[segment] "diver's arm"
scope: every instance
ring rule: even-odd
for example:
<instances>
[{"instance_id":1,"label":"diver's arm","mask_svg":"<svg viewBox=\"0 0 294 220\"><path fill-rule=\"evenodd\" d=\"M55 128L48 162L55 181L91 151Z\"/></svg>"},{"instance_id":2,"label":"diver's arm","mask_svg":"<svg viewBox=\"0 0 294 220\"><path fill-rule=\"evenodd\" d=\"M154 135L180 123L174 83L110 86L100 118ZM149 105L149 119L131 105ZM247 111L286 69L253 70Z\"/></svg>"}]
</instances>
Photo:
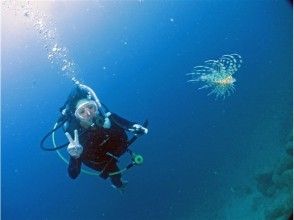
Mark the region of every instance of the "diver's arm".
<instances>
[{"instance_id":1,"label":"diver's arm","mask_svg":"<svg viewBox=\"0 0 294 220\"><path fill-rule=\"evenodd\" d=\"M132 128L133 125L135 124L137 123L135 123L123 118L120 116L114 113L111 113L109 117L110 120L121 127L125 128L126 130ZM107 114L109 114L108 112Z\"/></svg>"},{"instance_id":2,"label":"diver's arm","mask_svg":"<svg viewBox=\"0 0 294 220\"><path fill-rule=\"evenodd\" d=\"M65 134L69 141L69 146L68 144L67 150L70 156L70 159L68 169L69 176L73 179L74 179L80 174L81 166L81 162L80 155L81 155L83 151L83 147L79 144L78 132L75 128L74 133L74 140L71 136L67 131Z\"/></svg>"},{"instance_id":3,"label":"diver's arm","mask_svg":"<svg viewBox=\"0 0 294 220\"><path fill-rule=\"evenodd\" d=\"M131 122L121 117L114 113L109 113L111 114L107 117L111 118L109 119L119 126L131 132L135 135L141 135L146 134L148 133L148 129L139 124ZM108 112L107 114L109 114Z\"/></svg>"},{"instance_id":4,"label":"diver's arm","mask_svg":"<svg viewBox=\"0 0 294 220\"><path fill-rule=\"evenodd\" d=\"M81 168L81 158L78 158L70 157L70 159L68 167L68 172L69 176L73 179L78 178L76 177L80 174Z\"/></svg>"}]
</instances>

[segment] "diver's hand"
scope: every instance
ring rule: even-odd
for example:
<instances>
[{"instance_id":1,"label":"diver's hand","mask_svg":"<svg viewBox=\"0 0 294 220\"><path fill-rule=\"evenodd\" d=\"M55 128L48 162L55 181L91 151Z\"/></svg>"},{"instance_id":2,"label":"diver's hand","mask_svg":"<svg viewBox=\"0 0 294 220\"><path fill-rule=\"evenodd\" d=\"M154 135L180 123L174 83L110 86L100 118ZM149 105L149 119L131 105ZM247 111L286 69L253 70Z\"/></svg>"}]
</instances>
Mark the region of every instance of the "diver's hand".
<instances>
[{"instance_id":1,"label":"diver's hand","mask_svg":"<svg viewBox=\"0 0 294 220\"><path fill-rule=\"evenodd\" d=\"M138 124L135 124L132 126L133 127L129 129L130 132L134 132L132 133L137 136L137 135L141 135L146 134L148 133L148 129L144 127L143 126Z\"/></svg>"},{"instance_id":2,"label":"diver's hand","mask_svg":"<svg viewBox=\"0 0 294 220\"><path fill-rule=\"evenodd\" d=\"M74 130L74 141L71 136L67 131L65 134L69 141L69 146L68 144L67 150L70 155L71 156L75 158L79 158L83 151L83 147L79 144L78 135L78 131L76 130Z\"/></svg>"}]
</instances>

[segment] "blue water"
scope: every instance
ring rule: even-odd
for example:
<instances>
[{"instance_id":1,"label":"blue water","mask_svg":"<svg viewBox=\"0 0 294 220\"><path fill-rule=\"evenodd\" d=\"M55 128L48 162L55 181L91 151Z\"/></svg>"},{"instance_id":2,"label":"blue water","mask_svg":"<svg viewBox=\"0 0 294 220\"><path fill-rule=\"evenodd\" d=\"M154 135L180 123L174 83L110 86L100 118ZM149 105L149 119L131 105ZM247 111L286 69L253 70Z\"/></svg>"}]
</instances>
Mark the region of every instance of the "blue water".
<instances>
[{"instance_id":1,"label":"blue water","mask_svg":"<svg viewBox=\"0 0 294 220\"><path fill-rule=\"evenodd\" d=\"M10 9L3 11L2 22L1 89L2 149L2 219L143 219L166 219L170 220L185 219L233 219L222 213L232 195L234 186L247 185L254 188L254 175L264 169L273 167L284 153L283 146L292 128L292 7L289 1L206 1L139 1L117 2L46 2L46 8L40 3L37 7L53 19L58 36L57 41L69 50L71 58L78 67L77 78L94 89L99 97L111 110L128 119L142 123L147 118L150 122L148 134L134 143L132 149L144 156L144 165L129 170L123 177L129 181L125 194L121 195L111 187L108 180L82 174L75 181L68 177L66 164L53 152L45 152L40 149L39 143L43 136L53 127L61 107L73 86L69 78L64 75L58 66L50 63L42 41L27 17L14 12ZM208 59L219 59L223 54L239 53L243 59L243 64L236 74L236 92L224 100L216 100L204 90L197 90L198 85L187 83L188 78L185 74ZM253 212L250 219L261 219ZM126 157L120 166L126 165Z\"/></svg>"}]
</instances>

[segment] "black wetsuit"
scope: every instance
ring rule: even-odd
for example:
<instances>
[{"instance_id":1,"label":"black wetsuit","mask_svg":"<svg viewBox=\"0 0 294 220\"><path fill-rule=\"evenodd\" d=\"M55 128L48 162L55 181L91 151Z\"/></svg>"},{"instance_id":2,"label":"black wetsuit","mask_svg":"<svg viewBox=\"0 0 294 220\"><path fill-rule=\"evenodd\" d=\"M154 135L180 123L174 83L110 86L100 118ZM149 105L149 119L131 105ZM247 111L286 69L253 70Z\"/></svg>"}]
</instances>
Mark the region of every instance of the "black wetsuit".
<instances>
[{"instance_id":1,"label":"black wetsuit","mask_svg":"<svg viewBox=\"0 0 294 220\"><path fill-rule=\"evenodd\" d=\"M105 179L109 177L109 174L115 172L119 171L117 164L117 158L121 156L127 149L128 145L128 139L127 135L125 131L130 128L135 124L113 113L107 118L110 120L111 124L110 128L103 128L104 119L99 119L97 118L94 126L87 128L82 127L77 120L73 120L67 130L73 137L74 130L77 129L78 131L80 144L83 146L83 151L80 157L76 159L72 157L70 159L68 169L69 176L74 179L78 176L81 170L81 165L82 163L91 168L100 172L100 176ZM110 175L112 184L118 187L122 186L121 175L122 174Z\"/></svg>"}]
</instances>

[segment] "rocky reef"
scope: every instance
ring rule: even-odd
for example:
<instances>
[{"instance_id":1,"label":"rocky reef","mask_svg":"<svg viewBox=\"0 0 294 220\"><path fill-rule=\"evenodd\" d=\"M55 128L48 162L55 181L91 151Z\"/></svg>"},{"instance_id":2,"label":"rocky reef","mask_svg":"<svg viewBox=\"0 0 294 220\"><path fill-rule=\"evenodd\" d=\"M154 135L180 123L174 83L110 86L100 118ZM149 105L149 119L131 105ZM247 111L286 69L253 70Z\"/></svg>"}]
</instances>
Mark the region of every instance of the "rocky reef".
<instances>
[{"instance_id":1,"label":"rocky reef","mask_svg":"<svg viewBox=\"0 0 294 220\"><path fill-rule=\"evenodd\" d=\"M293 203L293 135L291 134L286 142L284 146L285 150L283 155L278 165L271 170L269 170L266 172L260 173L255 176L257 190L258 194L254 197L252 205L253 210L257 211L263 210L264 214L264 219L269 220L283 220L292 219Z\"/></svg>"}]
</instances>

